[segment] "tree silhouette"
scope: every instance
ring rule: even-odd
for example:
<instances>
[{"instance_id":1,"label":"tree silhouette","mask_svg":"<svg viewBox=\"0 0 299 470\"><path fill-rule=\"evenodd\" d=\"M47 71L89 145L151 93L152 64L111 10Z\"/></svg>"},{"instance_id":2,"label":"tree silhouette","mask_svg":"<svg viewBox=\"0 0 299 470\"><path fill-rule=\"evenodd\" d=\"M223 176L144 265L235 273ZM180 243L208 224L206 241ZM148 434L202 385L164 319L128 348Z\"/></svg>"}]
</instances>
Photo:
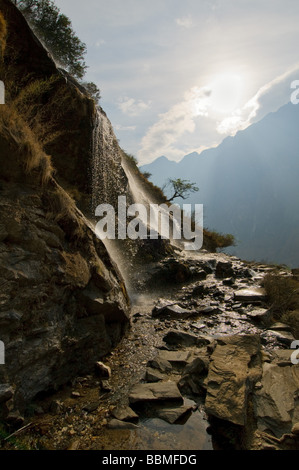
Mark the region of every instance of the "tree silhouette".
<instances>
[{"instance_id":1,"label":"tree silhouette","mask_svg":"<svg viewBox=\"0 0 299 470\"><path fill-rule=\"evenodd\" d=\"M164 190L170 186L173 193L173 194L168 200L167 198L167 202L170 202L177 198L187 199L191 193L199 191L199 188L193 183L188 180L186 180L178 178L179 179L168 179L167 183L164 185L163 190Z\"/></svg>"},{"instance_id":2,"label":"tree silhouette","mask_svg":"<svg viewBox=\"0 0 299 470\"><path fill-rule=\"evenodd\" d=\"M86 51L86 46L76 35L72 28L71 20L65 15L60 13L60 9L56 6L52 0L14 0L15 4L23 14L34 31L39 38L45 45L57 63L65 67L70 74L80 79L84 76L87 67L85 63L84 58Z\"/></svg>"}]
</instances>

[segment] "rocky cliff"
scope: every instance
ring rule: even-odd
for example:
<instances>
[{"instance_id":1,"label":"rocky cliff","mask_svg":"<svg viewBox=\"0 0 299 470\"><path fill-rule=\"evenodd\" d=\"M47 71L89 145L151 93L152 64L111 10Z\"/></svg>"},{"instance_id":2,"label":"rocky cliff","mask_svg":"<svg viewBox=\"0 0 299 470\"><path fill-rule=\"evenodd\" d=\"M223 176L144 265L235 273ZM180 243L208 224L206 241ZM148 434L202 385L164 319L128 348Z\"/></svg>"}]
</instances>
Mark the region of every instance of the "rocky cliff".
<instances>
[{"instance_id":1,"label":"rocky cliff","mask_svg":"<svg viewBox=\"0 0 299 470\"><path fill-rule=\"evenodd\" d=\"M39 393L57 388L78 374L92 369L94 362L110 351L120 339L129 322L129 303L123 279L102 242L96 238L91 225L76 205L72 195L86 208L90 202L92 192L91 177L93 140L95 123L99 116L107 119L102 109L97 112L94 103L77 83L57 69L50 56L32 32L23 17L9 0L0 0L0 11L3 16L1 23L7 31L6 39L1 35L4 52L0 78L6 85L6 104L0 107L0 210L1 214L0 233L0 297L0 339L5 343L5 365L0 365L0 401L4 417L15 416L17 411L22 411L28 402ZM104 149L105 140L101 132L97 145ZM106 128L104 134L112 131Z\"/></svg>"}]
</instances>

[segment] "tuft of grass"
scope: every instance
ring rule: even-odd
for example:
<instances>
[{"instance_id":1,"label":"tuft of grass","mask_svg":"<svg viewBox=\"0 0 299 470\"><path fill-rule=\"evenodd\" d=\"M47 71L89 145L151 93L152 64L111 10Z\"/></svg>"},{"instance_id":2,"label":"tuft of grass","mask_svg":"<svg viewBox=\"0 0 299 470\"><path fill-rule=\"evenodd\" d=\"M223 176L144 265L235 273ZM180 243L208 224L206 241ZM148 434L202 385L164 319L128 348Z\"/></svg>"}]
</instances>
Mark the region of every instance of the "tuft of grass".
<instances>
[{"instance_id":1,"label":"tuft of grass","mask_svg":"<svg viewBox=\"0 0 299 470\"><path fill-rule=\"evenodd\" d=\"M6 22L2 13L0 11L0 44L1 58L3 57L5 49L6 41L7 30L7 26Z\"/></svg>"},{"instance_id":2,"label":"tuft of grass","mask_svg":"<svg viewBox=\"0 0 299 470\"><path fill-rule=\"evenodd\" d=\"M70 195L53 181L54 189L49 195L48 202L49 207L48 218L53 220L58 223L70 240L74 242L84 239L86 234L84 221L80 218L76 204Z\"/></svg>"},{"instance_id":3,"label":"tuft of grass","mask_svg":"<svg viewBox=\"0 0 299 470\"><path fill-rule=\"evenodd\" d=\"M236 242L235 237L231 234L225 234L219 233L213 230L204 229L203 238L203 247L209 251L214 252L218 251L216 250L218 249L222 249L231 246L235 246Z\"/></svg>"},{"instance_id":4,"label":"tuft of grass","mask_svg":"<svg viewBox=\"0 0 299 470\"><path fill-rule=\"evenodd\" d=\"M53 173L53 168L51 164L51 158L43 151L42 147L29 127L16 110L11 104L0 106L0 136L7 142L15 145L18 155L20 155L20 163L23 167L26 174L29 174L36 170L40 178L41 184L45 184L51 177ZM11 155L7 155L4 153L0 156L4 159L11 158ZM4 161L2 165L6 165Z\"/></svg>"},{"instance_id":5,"label":"tuft of grass","mask_svg":"<svg viewBox=\"0 0 299 470\"><path fill-rule=\"evenodd\" d=\"M281 319L283 315L287 314L289 312L299 309L299 282L291 276L284 276L277 274L270 273L265 276L262 284L266 291L268 299L276 319Z\"/></svg>"}]
</instances>

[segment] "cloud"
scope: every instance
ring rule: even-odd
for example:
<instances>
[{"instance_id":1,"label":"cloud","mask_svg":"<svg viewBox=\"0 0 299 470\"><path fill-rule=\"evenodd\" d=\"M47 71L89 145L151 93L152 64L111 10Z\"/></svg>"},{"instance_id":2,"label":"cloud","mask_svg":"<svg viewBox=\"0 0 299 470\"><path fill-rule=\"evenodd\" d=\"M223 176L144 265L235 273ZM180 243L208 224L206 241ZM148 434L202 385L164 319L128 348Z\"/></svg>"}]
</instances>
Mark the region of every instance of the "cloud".
<instances>
[{"instance_id":1,"label":"cloud","mask_svg":"<svg viewBox=\"0 0 299 470\"><path fill-rule=\"evenodd\" d=\"M178 17L175 21L178 26L188 29L192 28L194 24L192 19L190 15L185 17L179 18Z\"/></svg>"},{"instance_id":2,"label":"cloud","mask_svg":"<svg viewBox=\"0 0 299 470\"><path fill-rule=\"evenodd\" d=\"M141 100L135 100L134 98L124 97L118 102L118 106L121 111L125 114L131 117L133 117L138 116L151 107L151 101L146 102Z\"/></svg>"},{"instance_id":3,"label":"cloud","mask_svg":"<svg viewBox=\"0 0 299 470\"><path fill-rule=\"evenodd\" d=\"M170 158L177 160L184 156L184 152L175 147L180 138L187 133L194 133L196 126L196 118L200 116L206 116L211 90L206 87L200 88L194 87L185 93L184 100L174 106L167 112L159 115L158 121L151 127L141 141L141 148L138 154L138 158L142 163L146 163L159 156L166 154Z\"/></svg>"},{"instance_id":4,"label":"cloud","mask_svg":"<svg viewBox=\"0 0 299 470\"><path fill-rule=\"evenodd\" d=\"M270 112L275 111L281 106L283 102L287 102L290 100L291 92L290 85L293 79L299 75L299 65L296 65L283 74L280 75L260 88L256 94L241 108L236 110L229 116L217 123L217 133L228 135L234 135L238 130L243 130L253 123L261 119Z\"/></svg>"}]
</instances>

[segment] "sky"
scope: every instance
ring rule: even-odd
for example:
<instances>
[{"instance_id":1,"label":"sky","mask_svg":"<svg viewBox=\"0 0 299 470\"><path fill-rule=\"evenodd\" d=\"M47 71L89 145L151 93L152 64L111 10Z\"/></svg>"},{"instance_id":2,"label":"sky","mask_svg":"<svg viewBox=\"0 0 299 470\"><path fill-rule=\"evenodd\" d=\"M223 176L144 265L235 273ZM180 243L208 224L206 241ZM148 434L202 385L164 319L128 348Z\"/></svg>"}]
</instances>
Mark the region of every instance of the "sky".
<instances>
[{"instance_id":1,"label":"sky","mask_svg":"<svg viewBox=\"0 0 299 470\"><path fill-rule=\"evenodd\" d=\"M146 164L163 155L172 160L178 161L187 154L219 145L226 136L233 135L290 101L292 81L299 80L299 0L84 0L55 0L55 4L72 20L74 30L87 47L86 61L88 66L86 80L95 82L102 92L100 104L107 114L113 126L121 147L128 153L133 154L141 164Z\"/></svg>"}]
</instances>

